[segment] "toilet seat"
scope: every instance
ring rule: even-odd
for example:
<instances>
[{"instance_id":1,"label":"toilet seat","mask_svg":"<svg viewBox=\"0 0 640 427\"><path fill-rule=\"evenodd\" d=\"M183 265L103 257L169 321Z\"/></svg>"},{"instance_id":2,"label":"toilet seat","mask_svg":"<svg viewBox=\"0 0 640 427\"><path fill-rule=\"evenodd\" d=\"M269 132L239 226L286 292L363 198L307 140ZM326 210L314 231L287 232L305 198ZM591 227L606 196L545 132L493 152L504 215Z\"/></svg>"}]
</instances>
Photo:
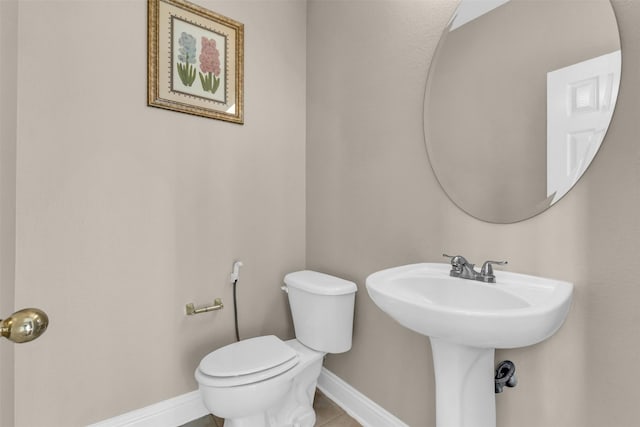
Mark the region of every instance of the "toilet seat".
<instances>
[{"instance_id":1,"label":"toilet seat","mask_svg":"<svg viewBox=\"0 0 640 427\"><path fill-rule=\"evenodd\" d=\"M289 370L298 364L298 354L289 346L273 335L253 338L230 344L215 351L203 358L198 368L199 373L205 376L207 384L214 387L230 387L250 384L268 379L279 375Z\"/></svg>"}]
</instances>

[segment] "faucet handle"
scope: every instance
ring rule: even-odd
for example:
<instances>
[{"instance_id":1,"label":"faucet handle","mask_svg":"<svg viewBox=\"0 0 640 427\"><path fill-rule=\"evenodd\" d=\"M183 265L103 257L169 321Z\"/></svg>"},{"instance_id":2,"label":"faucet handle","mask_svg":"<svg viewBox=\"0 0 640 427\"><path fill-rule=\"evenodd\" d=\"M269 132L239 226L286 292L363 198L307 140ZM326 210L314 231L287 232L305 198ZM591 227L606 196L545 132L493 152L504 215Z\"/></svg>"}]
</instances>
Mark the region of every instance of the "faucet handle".
<instances>
[{"instance_id":1,"label":"faucet handle","mask_svg":"<svg viewBox=\"0 0 640 427\"><path fill-rule=\"evenodd\" d=\"M480 274L484 276L493 276L493 270L492 266L493 264L500 265L504 265L508 264L508 261L485 261L482 267Z\"/></svg>"},{"instance_id":2,"label":"faucet handle","mask_svg":"<svg viewBox=\"0 0 640 427\"><path fill-rule=\"evenodd\" d=\"M448 255L443 253L442 256L450 259L451 260L451 264L457 264L460 260L461 257L463 261L464 259L463 257L458 255L454 256Z\"/></svg>"},{"instance_id":3,"label":"faucet handle","mask_svg":"<svg viewBox=\"0 0 640 427\"><path fill-rule=\"evenodd\" d=\"M470 265L473 269L473 264L471 264L462 256L460 255L452 256L442 253L443 257L446 257L451 259L451 264L453 268L457 270L461 270L464 265Z\"/></svg>"}]
</instances>

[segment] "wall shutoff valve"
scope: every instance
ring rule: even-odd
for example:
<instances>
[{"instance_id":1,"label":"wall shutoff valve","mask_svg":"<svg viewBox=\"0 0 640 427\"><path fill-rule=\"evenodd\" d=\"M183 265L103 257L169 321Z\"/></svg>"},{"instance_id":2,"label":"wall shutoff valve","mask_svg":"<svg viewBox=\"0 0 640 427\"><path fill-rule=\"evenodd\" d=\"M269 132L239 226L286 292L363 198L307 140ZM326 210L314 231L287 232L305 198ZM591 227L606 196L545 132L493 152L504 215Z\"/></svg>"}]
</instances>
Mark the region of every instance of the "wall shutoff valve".
<instances>
[{"instance_id":1,"label":"wall shutoff valve","mask_svg":"<svg viewBox=\"0 0 640 427\"><path fill-rule=\"evenodd\" d=\"M518 382L515 372L516 370L515 364L508 360L500 362L496 370L495 379L495 393L499 393L503 392L503 388L506 386L511 388L516 386Z\"/></svg>"}]
</instances>

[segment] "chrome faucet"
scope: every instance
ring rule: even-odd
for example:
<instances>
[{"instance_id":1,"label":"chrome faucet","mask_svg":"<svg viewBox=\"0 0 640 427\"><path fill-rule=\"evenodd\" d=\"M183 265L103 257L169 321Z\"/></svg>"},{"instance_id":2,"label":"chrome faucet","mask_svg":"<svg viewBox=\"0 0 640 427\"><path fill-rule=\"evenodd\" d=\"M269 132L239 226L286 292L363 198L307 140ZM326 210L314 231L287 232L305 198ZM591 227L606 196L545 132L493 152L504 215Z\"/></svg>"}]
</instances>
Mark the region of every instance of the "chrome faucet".
<instances>
[{"instance_id":1,"label":"chrome faucet","mask_svg":"<svg viewBox=\"0 0 640 427\"><path fill-rule=\"evenodd\" d=\"M464 257L459 255L451 256L443 253L443 256L451 259L451 265L450 276L479 281L487 283L495 283L495 277L492 265L504 265L508 263L507 261L485 261L479 273L475 269L475 265L468 262Z\"/></svg>"}]
</instances>

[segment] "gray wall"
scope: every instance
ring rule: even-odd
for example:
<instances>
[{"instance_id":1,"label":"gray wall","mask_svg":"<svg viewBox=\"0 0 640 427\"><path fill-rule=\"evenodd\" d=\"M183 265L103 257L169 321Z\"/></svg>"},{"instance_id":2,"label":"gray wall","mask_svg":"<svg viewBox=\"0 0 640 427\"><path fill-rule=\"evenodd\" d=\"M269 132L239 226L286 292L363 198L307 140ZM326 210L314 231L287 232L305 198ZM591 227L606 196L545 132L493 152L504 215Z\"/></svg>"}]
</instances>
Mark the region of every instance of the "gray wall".
<instances>
[{"instance_id":1,"label":"gray wall","mask_svg":"<svg viewBox=\"0 0 640 427\"><path fill-rule=\"evenodd\" d=\"M0 68L0 319L9 316L14 310L15 240L15 221L16 183L15 179L16 147L16 114L17 90L16 86L17 70L15 66L17 55L17 39L16 41L18 3L14 0L0 1L0 57L3 64ZM0 412L0 426L12 426L14 422L14 398L13 394L14 384L14 346L7 342L0 342ZM13 66L4 66L4 64L13 64Z\"/></svg>"},{"instance_id":2,"label":"gray wall","mask_svg":"<svg viewBox=\"0 0 640 427\"><path fill-rule=\"evenodd\" d=\"M442 192L429 167L423 143L422 106L426 72L440 35L456 4L452 0L319 1L210 1L197 3L246 23L246 125L241 126L145 107L146 5L144 1L20 2L19 10L0 8L2 49L17 58L14 65L3 56L1 73L2 191L2 314L24 306L40 306L51 314L51 329L40 340L20 347L0 343L3 364L16 349L15 424L12 419L12 374L1 369L2 426L82 426L196 389L192 370L204 354L233 340L232 310L187 319L183 313L185 302L205 303L218 296L232 302L227 276L233 259L245 260L240 289L242 337L273 333L287 339L292 333L285 300L278 287L284 273L307 266L355 280L359 285L353 350L327 359L327 367L414 427L434 425L433 376L428 340L395 324L371 303L364 288L364 277L381 268L416 262L441 260L441 251L461 252L476 261L495 257L510 259L509 270L570 280L576 284L575 302L566 325L549 341L531 348L498 352L497 358L517 361L521 384L498 398L498 425L583 427L633 427L640 418L638 378L640 301L635 253L640 232L640 150L636 141L640 128L640 52L640 5L633 0L614 0L620 23L624 58L622 84L617 111L603 148L577 187L548 212L520 224L494 225L474 220L457 209ZM3 257L15 254L15 287L10 286L14 265ZM305 128L307 137L305 203ZM13 236L14 208L18 219ZM63 64L75 63L73 73Z\"/></svg>"},{"instance_id":3,"label":"gray wall","mask_svg":"<svg viewBox=\"0 0 640 427\"><path fill-rule=\"evenodd\" d=\"M146 107L146 1L20 1L16 26L17 62L2 61L2 71L16 74L17 106L17 158L12 159L16 168L15 307L38 306L47 311L52 321L46 335L27 345L15 346L15 424L8 421L2 426L80 426L111 417L197 389L193 373L203 355L234 340L232 290L228 279L234 259L245 262L238 285L241 338L271 333L287 339L293 335L286 299L279 287L285 273L305 267L305 207L306 3L301 1L197 1L201 5L245 24L245 126ZM205 304L220 296L227 305L222 311L191 317L184 316L185 303ZM11 393L2 388L1 402L10 402Z\"/></svg>"},{"instance_id":4,"label":"gray wall","mask_svg":"<svg viewBox=\"0 0 640 427\"><path fill-rule=\"evenodd\" d=\"M388 267L417 262L441 262L441 252L461 253L478 262L490 258L509 259L508 270L574 281L576 297L567 322L551 340L529 348L496 352L496 360L509 359L517 362L520 386L497 397L498 425L528 427L552 426L573 427L634 427L640 418L640 394L635 381L640 373L640 338L637 326L640 316L637 250L640 230L640 148L636 139L640 131L640 54L637 48L640 42L640 2L619 0L613 1L621 32L623 56L622 84L616 112L605 144L580 182L563 200L541 215L520 223L498 226L473 219L454 206L440 188L430 168L424 148L422 124L423 95L428 67L441 32L457 4L447 0L330 1L310 0L308 10L307 243L307 266L349 278L359 284L353 349L349 353L328 357L328 368L412 426L435 425L433 372L428 340L396 324L372 304L363 285L367 274Z\"/></svg>"}]
</instances>

